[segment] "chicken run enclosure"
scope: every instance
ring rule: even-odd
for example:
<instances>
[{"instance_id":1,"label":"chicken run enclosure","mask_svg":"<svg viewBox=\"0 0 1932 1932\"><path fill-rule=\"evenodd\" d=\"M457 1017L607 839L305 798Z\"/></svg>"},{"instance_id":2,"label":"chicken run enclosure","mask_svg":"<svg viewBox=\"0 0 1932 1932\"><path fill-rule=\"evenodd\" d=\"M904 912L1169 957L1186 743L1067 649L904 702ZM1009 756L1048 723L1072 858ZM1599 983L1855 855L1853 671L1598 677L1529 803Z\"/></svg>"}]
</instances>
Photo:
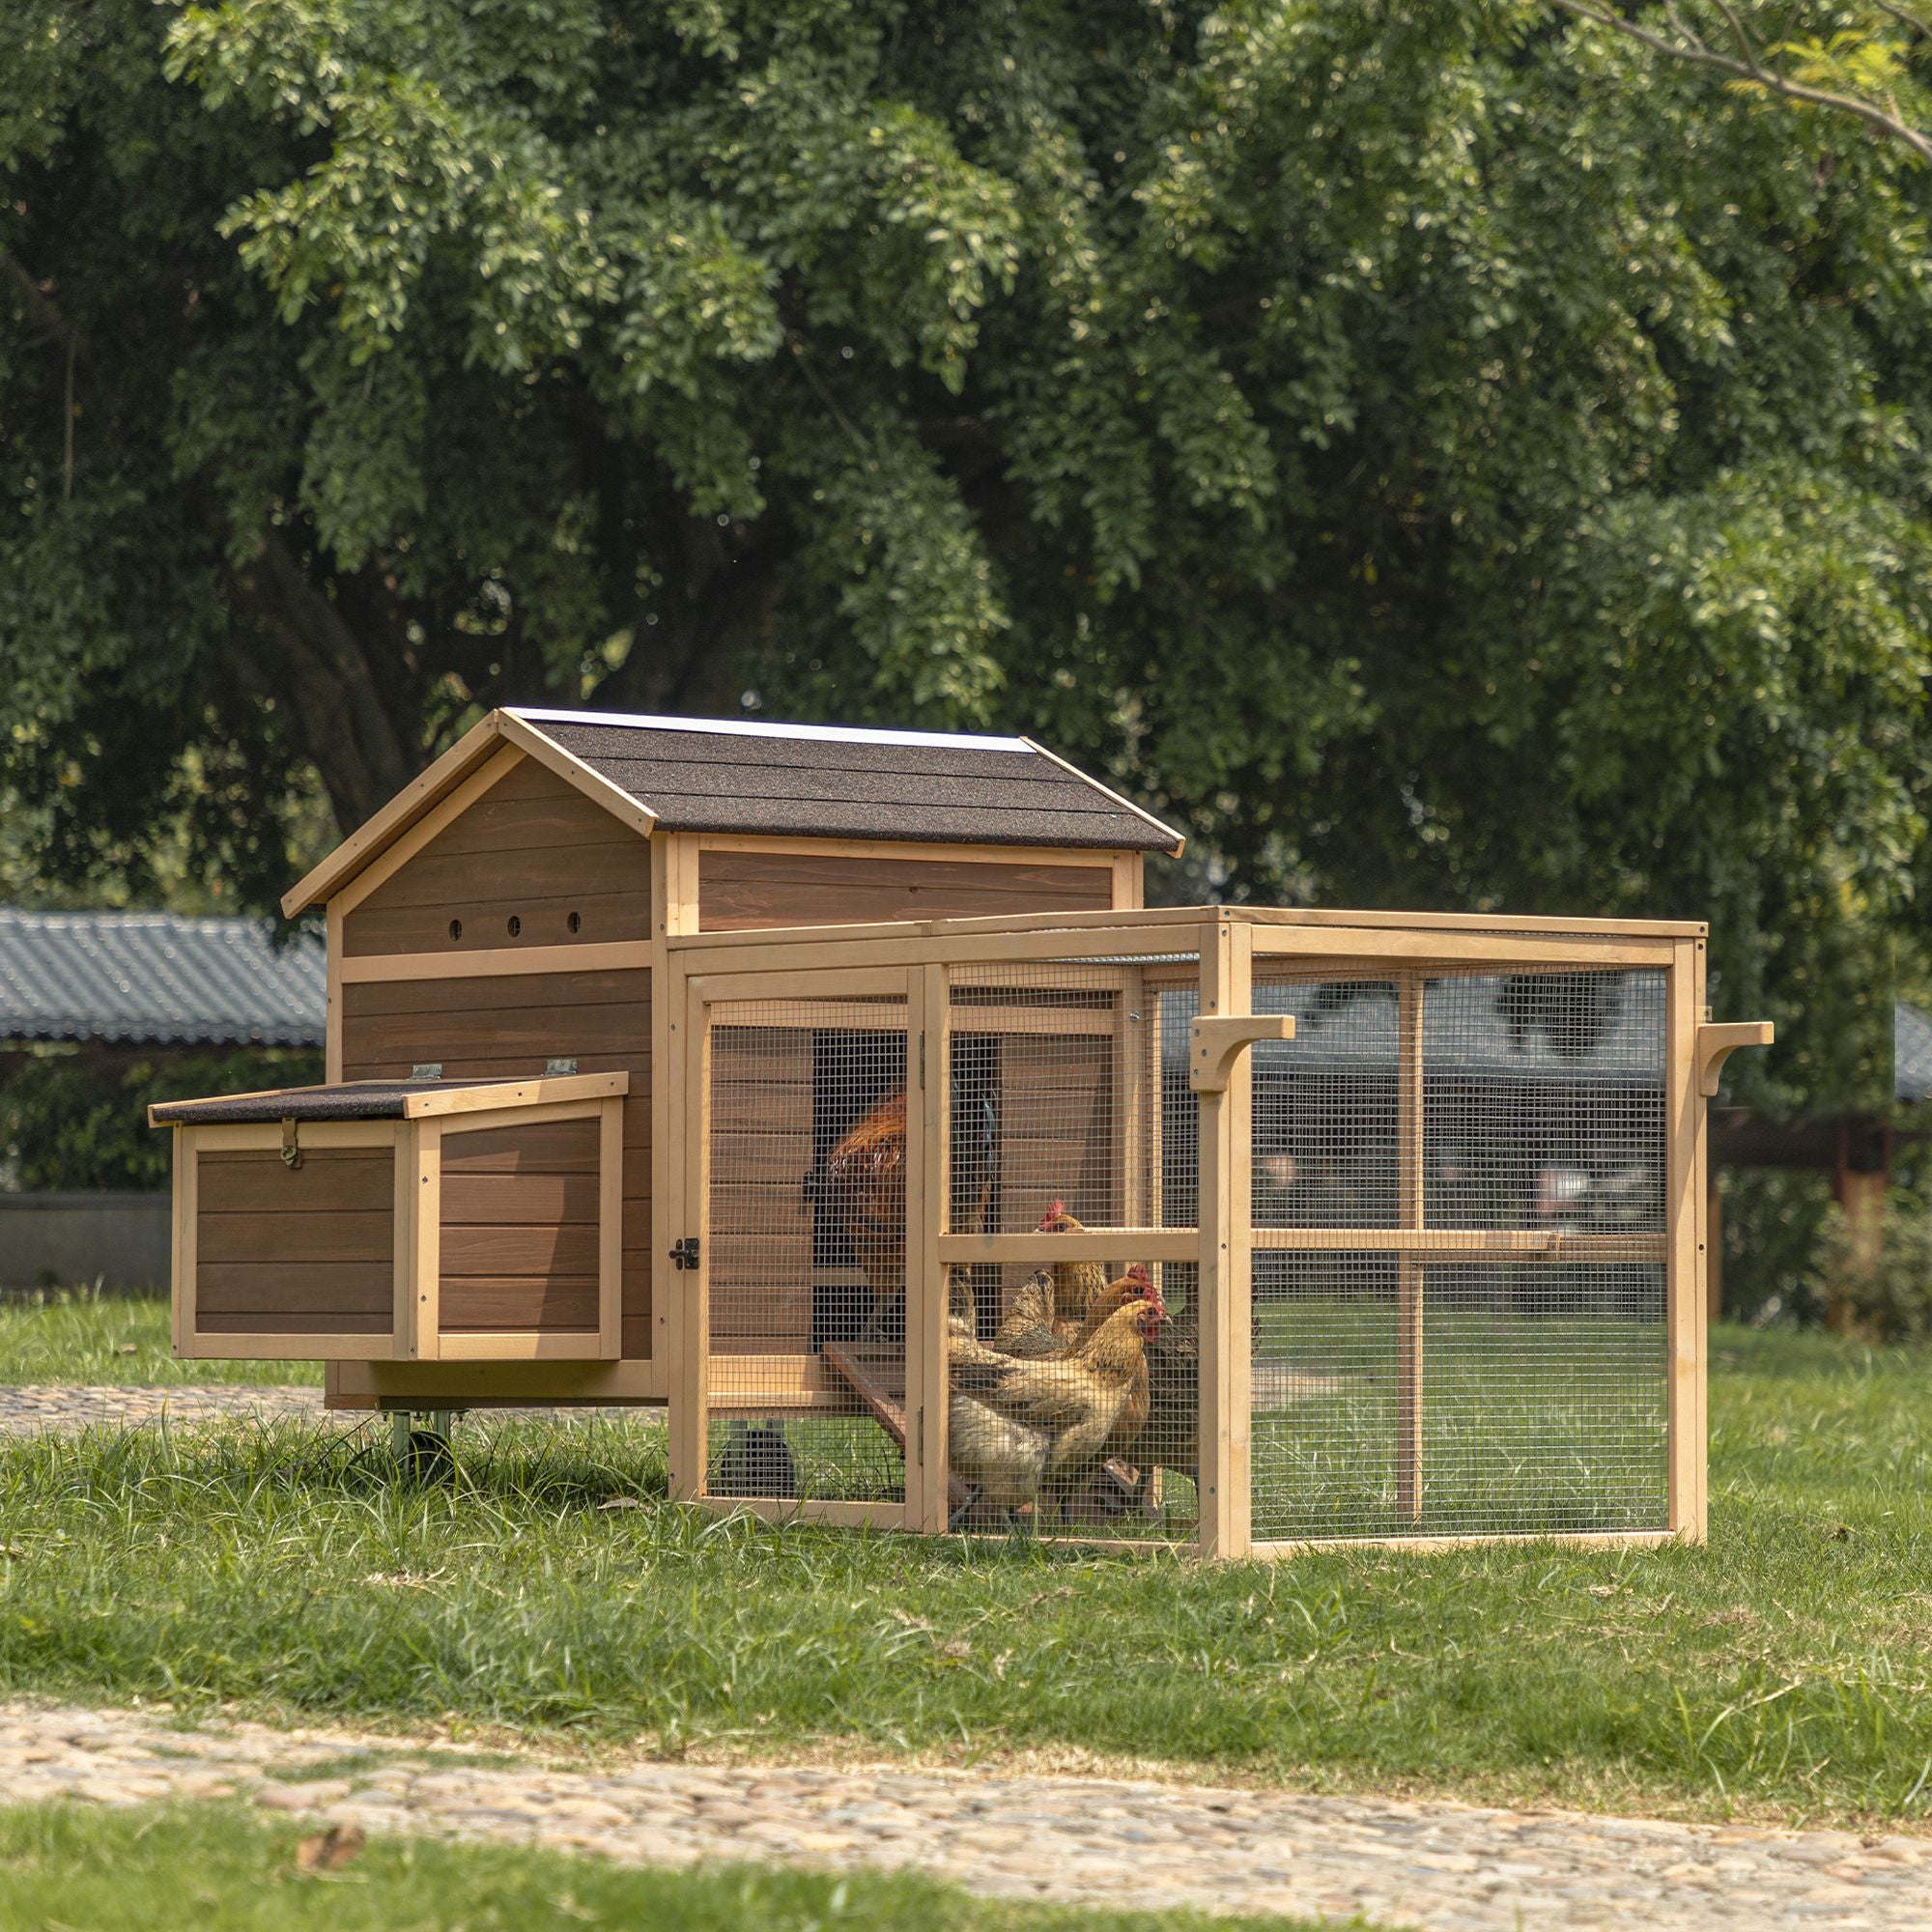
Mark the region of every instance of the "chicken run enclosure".
<instances>
[{"instance_id":1,"label":"chicken run enclosure","mask_svg":"<svg viewBox=\"0 0 1932 1932\"><path fill-rule=\"evenodd\" d=\"M326 1085L155 1106L175 1138L174 1341L182 1356L322 1359L328 1406L416 1413L527 1405L654 1405L668 1410L670 1494L699 1507L936 1533L1045 1535L1270 1555L1317 1542L1553 1535L1636 1542L1704 1535L1705 1109L1726 1054L1771 1030L1709 1021L1702 924L1219 907L1145 909L1142 864L1180 836L1030 740L511 709L492 713L284 897L288 917L324 907L329 935Z\"/></svg>"},{"instance_id":2,"label":"chicken run enclosure","mask_svg":"<svg viewBox=\"0 0 1932 1932\"><path fill-rule=\"evenodd\" d=\"M1704 1531L1702 1108L1722 1054L1764 1034L1703 1021L1701 927L1507 929L1498 923L1201 909L816 934L747 934L673 950L673 987L683 1014L681 1176L690 1265L670 1394L674 1481L734 1507L929 1530L1010 1529L1266 1554L1319 1540L1556 1535L1640 1541Z\"/></svg>"}]
</instances>

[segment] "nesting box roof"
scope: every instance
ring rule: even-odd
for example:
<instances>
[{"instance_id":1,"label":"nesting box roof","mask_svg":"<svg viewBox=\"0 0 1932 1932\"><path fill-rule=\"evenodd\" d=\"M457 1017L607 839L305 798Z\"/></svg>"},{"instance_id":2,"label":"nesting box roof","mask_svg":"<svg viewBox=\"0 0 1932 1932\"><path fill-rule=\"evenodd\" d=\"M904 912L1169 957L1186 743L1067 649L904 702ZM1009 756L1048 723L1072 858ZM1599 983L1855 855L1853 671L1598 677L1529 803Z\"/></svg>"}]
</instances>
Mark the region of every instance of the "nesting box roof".
<instances>
[{"instance_id":1,"label":"nesting box roof","mask_svg":"<svg viewBox=\"0 0 1932 1932\"><path fill-rule=\"evenodd\" d=\"M855 839L1179 853L1182 835L1028 738L872 729L514 707L494 712L284 897L289 916L331 895L504 741L546 763L641 832L705 832Z\"/></svg>"}]
</instances>

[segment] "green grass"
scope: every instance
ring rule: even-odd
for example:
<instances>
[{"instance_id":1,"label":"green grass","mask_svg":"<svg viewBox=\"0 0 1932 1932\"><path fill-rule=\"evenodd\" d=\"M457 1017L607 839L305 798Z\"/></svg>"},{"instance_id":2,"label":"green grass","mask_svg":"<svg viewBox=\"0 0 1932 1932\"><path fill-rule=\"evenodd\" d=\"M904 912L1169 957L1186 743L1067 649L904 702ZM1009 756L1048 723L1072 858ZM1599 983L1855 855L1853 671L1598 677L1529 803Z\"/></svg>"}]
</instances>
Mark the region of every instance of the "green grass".
<instances>
[{"instance_id":1,"label":"green grass","mask_svg":"<svg viewBox=\"0 0 1932 1932\"><path fill-rule=\"evenodd\" d=\"M168 1303L164 1297L105 1295L79 1288L46 1291L32 1297L0 1301L0 1385L49 1382L171 1386L218 1383L275 1384L320 1384L323 1376L320 1363L175 1359L171 1352Z\"/></svg>"},{"instance_id":2,"label":"green grass","mask_svg":"<svg viewBox=\"0 0 1932 1932\"><path fill-rule=\"evenodd\" d=\"M1395 1301L1301 1293L1259 1307L1253 1424L1253 1533L1261 1539L1422 1534L1542 1534L1667 1526L1667 1383L1660 1269L1631 1269L1655 1276L1655 1300L1646 1320L1608 1313L1523 1316L1507 1313L1507 1283L1497 1292L1505 1309L1428 1306L1423 1324L1422 1508L1413 1520L1397 1509L1398 1327ZM1276 1365L1302 1375L1321 1373L1333 1388L1270 1408L1264 1400L1267 1373ZM1444 1292L1463 1269L1436 1268Z\"/></svg>"},{"instance_id":3,"label":"green grass","mask_svg":"<svg viewBox=\"0 0 1932 1932\"><path fill-rule=\"evenodd\" d=\"M1712 1547L1582 1553L1541 1544L1407 1555L1337 1549L1275 1565L1197 1566L1170 1554L1138 1559L996 1538L934 1540L706 1520L665 1504L660 1432L506 1421L469 1437L456 1486L424 1492L398 1483L381 1447L297 1426L164 1439L155 1431L0 1448L0 1695L232 1701L262 1713L571 1735L584 1743L917 1753L965 1762L1100 1756L1171 1760L1208 1776L1700 1813L1923 1819L1932 1776L1932 1358L1835 1339L1719 1331L1713 1385Z\"/></svg>"},{"instance_id":4,"label":"green grass","mask_svg":"<svg viewBox=\"0 0 1932 1932\"><path fill-rule=\"evenodd\" d=\"M583 1926L669 1926L687 1932L891 1932L912 1924L944 1932L1209 1932L1209 1928L1316 1932L1307 1921L1086 1910L977 1899L952 1887L910 1874L816 1874L753 1865L661 1871L621 1867L595 1859L519 1848L449 1844L424 1838L374 1837L343 1870L309 1875L295 1866L300 1828L269 1826L231 1806L207 1805L119 1811L57 1804L0 1809L0 1925L8 1932L580 1932Z\"/></svg>"}]
</instances>

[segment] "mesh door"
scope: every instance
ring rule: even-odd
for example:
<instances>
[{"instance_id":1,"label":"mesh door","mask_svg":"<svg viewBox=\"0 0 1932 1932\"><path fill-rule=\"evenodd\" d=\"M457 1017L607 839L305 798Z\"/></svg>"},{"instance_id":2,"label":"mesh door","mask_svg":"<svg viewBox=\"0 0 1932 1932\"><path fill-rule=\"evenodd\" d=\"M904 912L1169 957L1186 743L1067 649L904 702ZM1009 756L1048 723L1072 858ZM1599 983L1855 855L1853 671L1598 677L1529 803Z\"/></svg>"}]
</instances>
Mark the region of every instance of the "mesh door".
<instances>
[{"instance_id":1,"label":"mesh door","mask_svg":"<svg viewBox=\"0 0 1932 1932\"><path fill-rule=\"evenodd\" d=\"M1256 990L1257 1010L1295 1012L1297 1038L1255 1050L1254 1120L1253 1527L1260 1541L1384 1534L1474 1534L1663 1528L1667 1515L1665 1265L1665 976L1662 972L1444 973L1329 980L1273 969Z\"/></svg>"},{"instance_id":2,"label":"mesh door","mask_svg":"<svg viewBox=\"0 0 1932 1932\"><path fill-rule=\"evenodd\" d=\"M1191 1264L1148 1260L1123 1234L1117 1252L1069 1260L1056 1248L1079 1233L1191 1225L1197 1186L1198 1109L1186 1078L1187 1025L1194 1012L1198 968L1192 959L994 964L952 971L949 997L951 1128L949 1232L1037 1236L1025 1260L954 1267L948 1282L952 1302L950 1456L959 1527L1192 1536L1199 1364Z\"/></svg>"},{"instance_id":3,"label":"mesh door","mask_svg":"<svg viewBox=\"0 0 1932 1932\"><path fill-rule=\"evenodd\" d=\"M709 1071L710 1424L708 1488L714 1495L895 1501L904 1496L907 1034L902 998L735 1002L711 1008Z\"/></svg>"}]
</instances>

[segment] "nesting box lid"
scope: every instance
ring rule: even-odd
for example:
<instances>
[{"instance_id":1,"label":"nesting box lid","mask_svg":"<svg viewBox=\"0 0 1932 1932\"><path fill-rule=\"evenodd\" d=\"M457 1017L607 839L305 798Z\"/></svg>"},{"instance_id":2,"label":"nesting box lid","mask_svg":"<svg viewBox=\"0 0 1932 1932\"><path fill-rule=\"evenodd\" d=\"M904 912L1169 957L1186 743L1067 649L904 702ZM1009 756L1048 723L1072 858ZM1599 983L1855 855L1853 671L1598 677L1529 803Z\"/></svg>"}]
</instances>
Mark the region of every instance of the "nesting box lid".
<instances>
[{"instance_id":1,"label":"nesting box lid","mask_svg":"<svg viewBox=\"0 0 1932 1932\"><path fill-rule=\"evenodd\" d=\"M629 1075L622 1071L591 1074L545 1075L525 1078L364 1080L153 1103L147 1111L150 1126L198 1126L294 1122L412 1120L464 1113L523 1108L561 1101L623 1097L629 1091Z\"/></svg>"}]
</instances>

